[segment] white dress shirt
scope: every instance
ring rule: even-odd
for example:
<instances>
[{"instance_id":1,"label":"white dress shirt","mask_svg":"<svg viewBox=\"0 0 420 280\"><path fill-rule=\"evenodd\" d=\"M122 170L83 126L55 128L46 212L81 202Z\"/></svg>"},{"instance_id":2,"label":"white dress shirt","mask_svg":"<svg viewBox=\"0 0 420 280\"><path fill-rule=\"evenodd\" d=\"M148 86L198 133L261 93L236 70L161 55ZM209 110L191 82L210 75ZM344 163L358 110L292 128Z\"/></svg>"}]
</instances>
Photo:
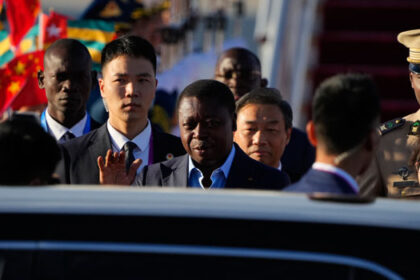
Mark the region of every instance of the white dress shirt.
<instances>
[{"instance_id":1,"label":"white dress shirt","mask_svg":"<svg viewBox=\"0 0 420 280\"><path fill-rule=\"evenodd\" d=\"M65 141L62 138L65 133L69 131L76 137L79 137L83 135L83 132L86 124L87 118L87 114L78 122L72 127L70 129L65 127L54 119L51 116L48 112L48 110L45 111L46 122L48 127L48 131L59 143L63 143Z\"/></svg>"},{"instance_id":2,"label":"white dress shirt","mask_svg":"<svg viewBox=\"0 0 420 280\"><path fill-rule=\"evenodd\" d=\"M113 152L119 152L123 150L123 147L126 142L131 141L137 145L133 152L135 159L141 158L142 162L140 166L137 171L138 175L144 167L149 164L150 144L150 140L152 135L152 131L150 121L148 120L147 124L145 129L132 139L131 140L126 137L111 126L108 119L107 124L107 128L111 138L112 148Z\"/></svg>"}]
</instances>

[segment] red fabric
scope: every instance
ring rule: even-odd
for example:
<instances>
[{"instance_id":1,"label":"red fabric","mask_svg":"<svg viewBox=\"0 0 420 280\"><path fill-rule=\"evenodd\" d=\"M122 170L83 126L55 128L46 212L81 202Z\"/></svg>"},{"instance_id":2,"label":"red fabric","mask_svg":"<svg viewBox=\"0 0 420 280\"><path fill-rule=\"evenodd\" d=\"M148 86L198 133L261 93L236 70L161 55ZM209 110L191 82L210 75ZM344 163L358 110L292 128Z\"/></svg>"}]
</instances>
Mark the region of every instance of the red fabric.
<instances>
[{"instance_id":1,"label":"red fabric","mask_svg":"<svg viewBox=\"0 0 420 280\"><path fill-rule=\"evenodd\" d=\"M55 41L61 38L67 38L67 17L63 15L53 12L51 12L49 16L45 14L42 14L40 20L40 40L42 44L44 50Z\"/></svg>"},{"instance_id":2,"label":"red fabric","mask_svg":"<svg viewBox=\"0 0 420 280\"><path fill-rule=\"evenodd\" d=\"M38 51L16 57L10 62L7 65L5 69L0 70L0 115L11 106L15 110L17 110L23 106L32 106L47 103L47 99L44 91L38 87L37 77L37 73L39 70L43 70L43 59L44 51Z\"/></svg>"},{"instance_id":3,"label":"red fabric","mask_svg":"<svg viewBox=\"0 0 420 280\"><path fill-rule=\"evenodd\" d=\"M9 25L10 29L10 35L11 45L16 48L25 35L34 24L40 10L40 0L6 0L6 12Z\"/></svg>"}]
</instances>

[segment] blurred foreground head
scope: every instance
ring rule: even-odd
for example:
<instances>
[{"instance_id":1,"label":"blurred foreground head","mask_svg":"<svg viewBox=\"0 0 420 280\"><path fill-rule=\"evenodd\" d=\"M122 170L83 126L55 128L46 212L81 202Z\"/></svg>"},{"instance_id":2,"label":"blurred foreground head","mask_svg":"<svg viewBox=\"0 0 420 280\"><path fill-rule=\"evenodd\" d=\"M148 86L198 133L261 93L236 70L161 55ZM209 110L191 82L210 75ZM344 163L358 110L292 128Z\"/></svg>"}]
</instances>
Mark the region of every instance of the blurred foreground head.
<instances>
[{"instance_id":1,"label":"blurred foreground head","mask_svg":"<svg viewBox=\"0 0 420 280\"><path fill-rule=\"evenodd\" d=\"M308 123L307 127L308 137L317 150L317 161L323 157L334 157L334 164L339 166L342 162L355 160L360 167L359 174L364 172L370 162L372 156L379 140L379 135L376 128L379 123L380 105L378 96L373 81L369 76L360 74L339 74L328 79L323 82L316 91L313 103L312 112L313 119Z\"/></svg>"},{"instance_id":2,"label":"blurred foreground head","mask_svg":"<svg viewBox=\"0 0 420 280\"><path fill-rule=\"evenodd\" d=\"M0 124L0 168L1 172L0 181L0 185L43 185L55 182L52 176L56 166L61 157L60 151L55 139L43 130L39 124L31 120L16 117L1 123Z\"/></svg>"}]
</instances>

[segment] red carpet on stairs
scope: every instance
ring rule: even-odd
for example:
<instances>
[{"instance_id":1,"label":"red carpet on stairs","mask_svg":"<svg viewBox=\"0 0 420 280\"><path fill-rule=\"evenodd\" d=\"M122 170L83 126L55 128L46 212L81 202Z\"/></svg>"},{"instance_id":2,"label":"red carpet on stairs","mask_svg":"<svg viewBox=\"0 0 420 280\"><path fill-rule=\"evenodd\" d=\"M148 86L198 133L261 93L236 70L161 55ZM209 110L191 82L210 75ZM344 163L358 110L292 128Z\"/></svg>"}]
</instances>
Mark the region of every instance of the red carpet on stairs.
<instances>
[{"instance_id":1,"label":"red carpet on stairs","mask_svg":"<svg viewBox=\"0 0 420 280\"><path fill-rule=\"evenodd\" d=\"M404 116L415 111L419 108L409 82L407 57L409 50L397 42L397 34L406 30L420 28L418 17L420 13L420 1L394 0L326 0L323 9L323 31L317 40L319 51L319 64L313 75L315 88L324 79L337 73L358 72L370 74L376 82L381 99L382 115L382 121Z\"/></svg>"}]
</instances>

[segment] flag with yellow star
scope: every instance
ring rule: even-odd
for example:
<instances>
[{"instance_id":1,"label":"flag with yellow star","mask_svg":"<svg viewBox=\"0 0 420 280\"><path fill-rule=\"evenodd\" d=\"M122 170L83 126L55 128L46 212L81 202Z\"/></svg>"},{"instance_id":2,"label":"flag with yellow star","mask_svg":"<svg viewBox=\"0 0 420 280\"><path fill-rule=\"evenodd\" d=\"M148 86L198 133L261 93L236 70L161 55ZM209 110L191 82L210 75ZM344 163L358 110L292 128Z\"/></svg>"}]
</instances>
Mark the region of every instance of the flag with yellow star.
<instances>
[{"instance_id":1,"label":"flag with yellow star","mask_svg":"<svg viewBox=\"0 0 420 280\"><path fill-rule=\"evenodd\" d=\"M46 49L54 42L59 39L67 37L67 17L58 13L51 11L49 15L42 13L40 17L39 25L40 43L40 49Z\"/></svg>"},{"instance_id":2,"label":"flag with yellow star","mask_svg":"<svg viewBox=\"0 0 420 280\"><path fill-rule=\"evenodd\" d=\"M0 70L0 115L10 107L15 110L17 110L24 106L31 106L48 103L45 93L38 86L37 77L37 73L39 70L43 70L43 50L34 52L19 56L10 61L5 68Z\"/></svg>"}]
</instances>

